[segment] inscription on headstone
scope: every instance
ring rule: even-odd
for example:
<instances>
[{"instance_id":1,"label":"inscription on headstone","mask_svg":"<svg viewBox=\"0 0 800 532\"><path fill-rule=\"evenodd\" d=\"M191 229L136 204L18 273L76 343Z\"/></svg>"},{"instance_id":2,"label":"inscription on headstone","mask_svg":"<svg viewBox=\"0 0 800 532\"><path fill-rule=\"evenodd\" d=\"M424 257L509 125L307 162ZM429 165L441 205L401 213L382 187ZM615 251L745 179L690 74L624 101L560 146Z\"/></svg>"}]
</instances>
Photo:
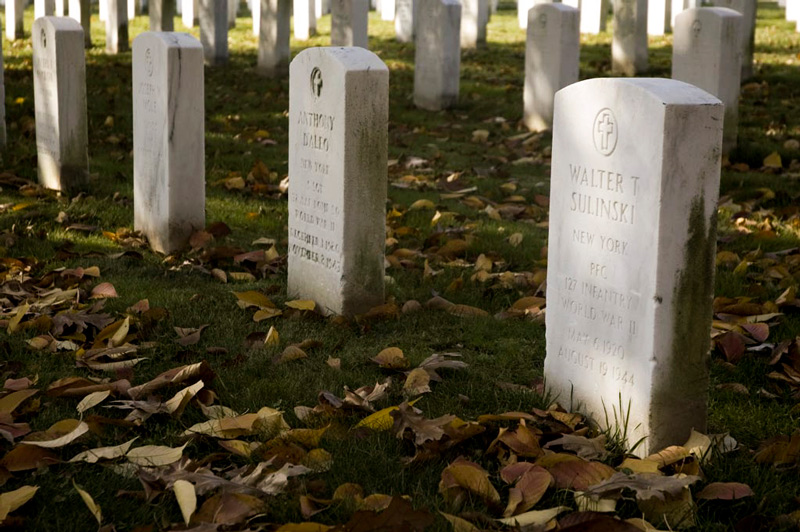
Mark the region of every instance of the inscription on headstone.
<instances>
[{"instance_id":1,"label":"inscription on headstone","mask_svg":"<svg viewBox=\"0 0 800 532\"><path fill-rule=\"evenodd\" d=\"M720 173L723 108L719 100L698 88L672 79L591 79L562 89L556 96L553 138L547 294L547 356L545 362L545 382L565 407L580 407L599 423L620 427L627 422L629 446L645 437L646 441L635 450L640 456L686 440L692 428L702 432L706 424L709 334L716 242L716 209Z\"/></svg>"}]
</instances>

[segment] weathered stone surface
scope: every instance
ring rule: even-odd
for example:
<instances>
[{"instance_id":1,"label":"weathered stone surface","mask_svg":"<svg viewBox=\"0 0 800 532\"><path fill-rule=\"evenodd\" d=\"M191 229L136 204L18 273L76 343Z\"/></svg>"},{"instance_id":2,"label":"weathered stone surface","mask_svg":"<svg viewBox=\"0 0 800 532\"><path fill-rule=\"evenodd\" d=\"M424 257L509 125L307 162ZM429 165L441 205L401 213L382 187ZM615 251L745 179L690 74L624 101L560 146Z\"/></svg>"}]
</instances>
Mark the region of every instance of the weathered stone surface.
<instances>
[{"instance_id":1,"label":"weathered stone surface","mask_svg":"<svg viewBox=\"0 0 800 532\"><path fill-rule=\"evenodd\" d=\"M565 408L580 408L602 426L626 427L628 445L644 440L634 451L641 456L686 441L692 428L704 432L706 425L710 326L715 256L717 205L720 170L723 108L720 101L699 88L671 79L592 79L563 88L556 96L553 136L548 257L545 378L547 386Z\"/></svg>"},{"instance_id":2,"label":"weathered stone surface","mask_svg":"<svg viewBox=\"0 0 800 532\"><path fill-rule=\"evenodd\" d=\"M331 0L331 46L341 46L348 47L355 46L368 49L368 26L369 0Z\"/></svg>"},{"instance_id":3,"label":"weathered stone surface","mask_svg":"<svg viewBox=\"0 0 800 532\"><path fill-rule=\"evenodd\" d=\"M631 76L647 71L648 63L647 18L647 0L614 0L614 25L612 45L612 73Z\"/></svg>"},{"instance_id":4,"label":"weathered stone surface","mask_svg":"<svg viewBox=\"0 0 800 532\"><path fill-rule=\"evenodd\" d=\"M294 24L294 35L296 40L307 40L316 34L315 0L294 0L293 6Z\"/></svg>"},{"instance_id":5,"label":"weathered stone surface","mask_svg":"<svg viewBox=\"0 0 800 532\"><path fill-rule=\"evenodd\" d=\"M77 21L82 26L84 34L84 43L86 48L90 48L92 46L91 39L91 28L90 24L91 8L90 0L69 0L69 17Z\"/></svg>"},{"instance_id":6,"label":"weathered stone surface","mask_svg":"<svg viewBox=\"0 0 800 532\"><path fill-rule=\"evenodd\" d=\"M675 28L672 61L672 78L692 84L719 98L725 106L723 144L723 154L727 153L736 146L738 126L738 105L741 81L740 54L740 41L742 37L743 16L732 9L707 7L688 9L677 16Z\"/></svg>"},{"instance_id":7,"label":"weathered stone surface","mask_svg":"<svg viewBox=\"0 0 800 532\"><path fill-rule=\"evenodd\" d=\"M83 31L79 23L69 17L43 17L34 21L32 39L36 138L39 182L46 188L63 191L71 191L82 187L88 182L88 146L84 43Z\"/></svg>"},{"instance_id":8,"label":"weathered stone surface","mask_svg":"<svg viewBox=\"0 0 800 532\"><path fill-rule=\"evenodd\" d=\"M172 32L174 29L174 19L176 12L176 0L149 0L149 11L150 31L157 31Z\"/></svg>"},{"instance_id":9,"label":"weathered stone surface","mask_svg":"<svg viewBox=\"0 0 800 532\"><path fill-rule=\"evenodd\" d=\"M205 226L204 106L204 73L202 45L189 34L145 32L133 41L133 129L134 151L134 226L146 236L155 252L169 253L185 248L192 233Z\"/></svg>"},{"instance_id":10,"label":"weathered stone surface","mask_svg":"<svg viewBox=\"0 0 800 532\"><path fill-rule=\"evenodd\" d=\"M260 0L261 11L260 20L261 28L259 39L257 71L261 75L269 77L283 77L288 75L289 60L290 60L291 0Z\"/></svg>"},{"instance_id":11,"label":"weathered stone surface","mask_svg":"<svg viewBox=\"0 0 800 532\"><path fill-rule=\"evenodd\" d=\"M387 186L388 101L389 73L384 63L374 54L361 48L309 48L300 53L292 62L290 68L289 141L289 221L288 292L291 297L314 300L323 312L348 315L358 314L384 302L385 209Z\"/></svg>"},{"instance_id":12,"label":"weathered stone surface","mask_svg":"<svg viewBox=\"0 0 800 532\"><path fill-rule=\"evenodd\" d=\"M228 11L227 0L199 0L199 12L200 40L203 47L205 63L212 66L227 64L229 55L228 48L228 23L227 19Z\"/></svg>"},{"instance_id":13,"label":"weathered stone surface","mask_svg":"<svg viewBox=\"0 0 800 532\"><path fill-rule=\"evenodd\" d=\"M460 41L462 49L470 49L485 45L487 36L487 27L489 20L489 6L487 0L462 0L462 11Z\"/></svg>"},{"instance_id":14,"label":"weathered stone surface","mask_svg":"<svg viewBox=\"0 0 800 532\"><path fill-rule=\"evenodd\" d=\"M128 20L127 4L136 0L103 0L107 3L108 9L106 24L106 53L114 54L129 51Z\"/></svg>"},{"instance_id":15,"label":"weathered stone surface","mask_svg":"<svg viewBox=\"0 0 800 532\"><path fill-rule=\"evenodd\" d=\"M533 131L549 130L552 126L553 105L556 92L562 88L578 81L579 69L579 21L580 13L577 9L559 3L547 4L536 4L529 12L529 21L527 25L527 32L525 64L524 109L524 121L526 126Z\"/></svg>"},{"instance_id":16,"label":"weathered stone surface","mask_svg":"<svg viewBox=\"0 0 800 532\"><path fill-rule=\"evenodd\" d=\"M757 12L757 0L710 0L712 6L728 8L736 11L742 15L741 28L742 36L740 40L741 60L741 79L746 80L752 77L753 73L753 56L755 37L755 31ZM798 12L800 12L800 2L794 0L798 7Z\"/></svg>"},{"instance_id":17,"label":"weathered stone surface","mask_svg":"<svg viewBox=\"0 0 800 532\"><path fill-rule=\"evenodd\" d=\"M396 39L400 42L408 43L414 41L418 25L419 11L424 0L395 0L395 5L396 11L394 15Z\"/></svg>"},{"instance_id":18,"label":"weathered stone surface","mask_svg":"<svg viewBox=\"0 0 800 532\"><path fill-rule=\"evenodd\" d=\"M461 5L458 0L428 0L423 2L420 8L418 33L416 41L414 79L414 102L417 107L429 110L439 110L451 107L458 102L460 82L460 33Z\"/></svg>"}]
</instances>

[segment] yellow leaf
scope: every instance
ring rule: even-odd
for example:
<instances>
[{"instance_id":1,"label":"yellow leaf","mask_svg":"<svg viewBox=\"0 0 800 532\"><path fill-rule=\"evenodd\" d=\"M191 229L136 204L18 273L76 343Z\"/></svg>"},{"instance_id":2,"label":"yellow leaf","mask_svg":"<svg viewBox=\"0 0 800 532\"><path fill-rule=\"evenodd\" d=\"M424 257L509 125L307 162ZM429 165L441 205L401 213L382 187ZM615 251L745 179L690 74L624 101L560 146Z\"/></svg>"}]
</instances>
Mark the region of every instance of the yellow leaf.
<instances>
[{"instance_id":1,"label":"yellow leaf","mask_svg":"<svg viewBox=\"0 0 800 532\"><path fill-rule=\"evenodd\" d=\"M431 200L425 199L421 199L416 201L409 207L408 211L427 209L435 209L435 204Z\"/></svg>"},{"instance_id":2,"label":"yellow leaf","mask_svg":"<svg viewBox=\"0 0 800 532\"><path fill-rule=\"evenodd\" d=\"M301 464L317 472L323 472L329 470L333 460L332 455L324 449L318 448L313 449L302 459Z\"/></svg>"},{"instance_id":3,"label":"yellow leaf","mask_svg":"<svg viewBox=\"0 0 800 532\"><path fill-rule=\"evenodd\" d=\"M283 312L279 309L275 308L268 308L257 311L253 316L253 319L256 323L264 320L273 318L282 315Z\"/></svg>"},{"instance_id":4,"label":"yellow leaf","mask_svg":"<svg viewBox=\"0 0 800 532\"><path fill-rule=\"evenodd\" d=\"M447 308L447 312L453 315L461 317L484 317L489 315L487 311L472 306L460 304L454 304Z\"/></svg>"},{"instance_id":5,"label":"yellow leaf","mask_svg":"<svg viewBox=\"0 0 800 532\"><path fill-rule=\"evenodd\" d=\"M8 325L7 330L9 334L13 334L19 329L19 325L21 321L24 316L29 310L30 306L26 303L18 307L16 314L10 319Z\"/></svg>"},{"instance_id":6,"label":"yellow leaf","mask_svg":"<svg viewBox=\"0 0 800 532\"><path fill-rule=\"evenodd\" d=\"M0 523L2 523L10 513L16 510L30 500L35 494L39 488L36 486L31 486L25 485L13 491L0 494Z\"/></svg>"},{"instance_id":7,"label":"yellow leaf","mask_svg":"<svg viewBox=\"0 0 800 532\"><path fill-rule=\"evenodd\" d=\"M325 532L332 528L332 527L318 523L312 522L306 522L302 523L291 523L285 524L279 527L275 532Z\"/></svg>"},{"instance_id":8,"label":"yellow leaf","mask_svg":"<svg viewBox=\"0 0 800 532\"><path fill-rule=\"evenodd\" d=\"M84 422L71 419L60 421L49 428L43 435L64 433L67 433L57 438L39 441L33 440L25 440L19 443L27 445L31 445L43 448L56 448L65 446L82 436L89 430L89 426Z\"/></svg>"},{"instance_id":9,"label":"yellow leaf","mask_svg":"<svg viewBox=\"0 0 800 532\"><path fill-rule=\"evenodd\" d=\"M459 486L460 486L475 494L488 503L496 505L500 503L500 498L499 494L490 482L486 473L472 466L455 463L449 466L447 470Z\"/></svg>"},{"instance_id":10,"label":"yellow leaf","mask_svg":"<svg viewBox=\"0 0 800 532\"><path fill-rule=\"evenodd\" d=\"M280 342L280 338L279 334L277 330L274 326L271 326L266 336L265 341L265 345L278 345Z\"/></svg>"},{"instance_id":11,"label":"yellow leaf","mask_svg":"<svg viewBox=\"0 0 800 532\"><path fill-rule=\"evenodd\" d=\"M100 507L94 501L90 494L76 485L73 479L73 485L86 505L97 521L99 526L102 522L102 513Z\"/></svg>"},{"instance_id":12,"label":"yellow leaf","mask_svg":"<svg viewBox=\"0 0 800 532\"><path fill-rule=\"evenodd\" d=\"M119 346L123 344L127 335L129 331L130 322L130 318L126 317L125 319L117 330L113 335L109 341L110 347L115 347Z\"/></svg>"},{"instance_id":13,"label":"yellow leaf","mask_svg":"<svg viewBox=\"0 0 800 532\"><path fill-rule=\"evenodd\" d=\"M390 369L402 369L408 367L409 363L407 359L405 358L402 350L396 347L390 347L382 350L377 356L372 359L372 361L377 363L381 368Z\"/></svg>"},{"instance_id":14,"label":"yellow leaf","mask_svg":"<svg viewBox=\"0 0 800 532\"><path fill-rule=\"evenodd\" d=\"M439 513L450 523L453 528L453 532L480 532L480 529L468 521L460 517L442 512Z\"/></svg>"},{"instance_id":15,"label":"yellow leaf","mask_svg":"<svg viewBox=\"0 0 800 532\"><path fill-rule=\"evenodd\" d=\"M164 404L167 410L173 417L179 417L192 398L204 387L204 382L200 379L198 382L179 391L169 400Z\"/></svg>"},{"instance_id":16,"label":"yellow leaf","mask_svg":"<svg viewBox=\"0 0 800 532\"><path fill-rule=\"evenodd\" d=\"M255 276L247 272L228 272L228 275L232 280L240 282L253 282L256 280Z\"/></svg>"},{"instance_id":17,"label":"yellow leaf","mask_svg":"<svg viewBox=\"0 0 800 532\"><path fill-rule=\"evenodd\" d=\"M280 356L276 361L276 364L307 358L308 356L303 350L298 347L294 345L291 345L286 347Z\"/></svg>"},{"instance_id":18,"label":"yellow leaf","mask_svg":"<svg viewBox=\"0 0 800 532\"><path fill-rule=\"evenodd\" d=\"M260 292L250 290L252 291L238 292L232 292L237 298L237 304L240 308L245 309L252 306L258 307L260 309L273 309L277 307L274 304L267 296Z\"/></svg>"},{"instance_id":19,"label":"yellow leaf","mask_svg":"<svg viewBox=\"0 0 800 532\"><path fill-rule=\"evenodd\" d=\"M632 458L627 458L616 468L619 470L628 469L636 473L652 473L660 475L662 474L659 469L659 463L655 461Z\"/></svg>"},{"instance_id":20,"label":"yellow leaf","mask_svg":"<svg viewBox=\"0 0 800 532\"><path fill-rule=\"evenodd\" d=\"M305 310L312 311L316 308L316 303L312 300L294 300L284 303L287 307L299 310Z\"/></svg>"},{"instance_id":21,"label":"yellow leaf","mask_svg":"<svg viewBox=\"0 0 800 532\"><path fill-rule=\"evenodd\" d=\"M185 480L180 479L173 482L173 490L186 525L188 526L192 515L193 515L197 507L197 499L194 485Z\"/></svg>"},{"instance_id":22,"label":"yellow leaf","mask_svg":"<svg viewBox=\"0 0 800 532\"><path fill-rule=\"evenodd\" d=\"M20 390L0 398L0 413L6 413L10 414L24 402L28 398L39 392L35 389L23 389L25 390Z\"/></svg>"},{"instance_id":23,"label":"yellow leaf","mask_svg":"<svg viewBox=\"0 0 800 532\"><path fill-rule=\"evenodd\" d=\"M526 526L538 527L542 527L546 525L559 514L565 511L571 510L571 508L563 506L543 510L539 510L527 512L519 515L503 519L497 519L501 523L509 526L528 527Z\"/></svg>"},{"instance_id":24,"label":"yellow leaf","mask_svg":"<svg viewBox=\"0 0 800 532\"><path fill-rule=\"evenodd\" d=\"M763 166L770 168L782 168L782 161L780 155L777 151L774 151L765 158L763 162Z\"/></svg>"},{"instance_id":25,"label":"yellow leaf","mask_svg":"<svg viewBox=\"0 0 800 532\"><path fill-rule=\"evenodd\" d=\"M430 380L430 375L424 368L414 368L408 375L404 384L403 389L404 393L411 396L418 395L432 391L429 386Z\"/></svg>"},{"instance_id":26,"label":"yellow leaf","mask_svg":"<svg viewBox=\"0 0 800 532\"><path fill-rule=\"evenodd\" d=\"M71 462L80 462L95 463L102 459L107 460L112 460L123 456L128 452L133 442L139 437L137 436L125 443L115 446L104 447L87 450L80 453L68 461Z\"/></svg>"},{"instance_id":27,"label":"yellow leaf","mask_svg":"<svg viewBox=\"0 0 800 532\"><path fill-rule=\"evenodd\" d=\"M142 466L154 467L168 465L178 461L181 457L184 449L188 443L180 447L174 448L163 446L148 445L132 449L126 455L127 459L132 463Z\"/></svg>"},{"instance_id":28,"label":"yellow leaf","mask_svg":"<svg viewBox=\"0 0 800 532\"><path fill-rule=\"evenodd\" d=\"M368 416L360 421L355 427L366 427L378 431L383 431L390 430L394 424L394 420L391 415L391 412L399 409L399 406L391 406L383 409ZM420 398L408 402L409 406L413 406Z\"/></svg>"},{"instance_id":29,"label":"yellow leaf","mask_svg":"<svg viewBox=\"0 0 800 532\"><path fill-rule=\"evenodd\" d=\"M76 408L79 413L82 414L86 411L103 402L111 394L110 390L103 391L94 392L88 395L80 401Z\"/></svg>"}]
</instances>

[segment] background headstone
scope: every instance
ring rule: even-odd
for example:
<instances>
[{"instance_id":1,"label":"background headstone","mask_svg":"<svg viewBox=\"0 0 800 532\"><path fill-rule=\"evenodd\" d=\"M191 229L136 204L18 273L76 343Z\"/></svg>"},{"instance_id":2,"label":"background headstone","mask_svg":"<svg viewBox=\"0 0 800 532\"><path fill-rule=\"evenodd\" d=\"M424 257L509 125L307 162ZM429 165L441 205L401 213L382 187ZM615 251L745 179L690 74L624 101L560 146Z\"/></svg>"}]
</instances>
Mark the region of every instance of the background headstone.
<instances>
[{"instance_id":1,"label":"background headstone","mask_svg":"<svg viewBox=\"0 0 800 532\"><path fill-rule=\"evenodd\" d=\"M394 0L382 0L380 8L381 16L382 21L394 21L395 17L396 4Z\"/></svg>"},{"instance_id":2,"label":"background headstone","mask_svg":"<svg viewBox=\"0 0 800 532\"><path fill-rule=\"evenodd\" d=\"M55 16L55 0L34 0L34 19L36 19L45 16ZM99 1L103 5L103 0Z\"/></svg>"},{"instance_id":3,"label":"background headstone","mask_svg":"<svg viewBox=\"0 0 800 532\"><path fill-rule=\"evenodd\" d=\"M395 26L396 39L400 42L406 43L414 41L419 21L419 14L422 3L426 0L395 0L395 8L396 8L394 20Z\"/></svg>"},{"instance_id":4,"label":"background headstone","mask_svg":"<svg viewBox=\"0 0 800 532\"><path fill-rule=\"evenodd\" d=\"M139 35L133 42L133 123L134 158L134 227L148 237L151 248L159 252L170 253L185 247L192 233L205 226L204 105L204 73L202 45L190 35L181 33L147 32Z\"/></svg>"},{"instance_id":5,"label":"background headstone","mask_svg":"<svg viewBox=\"0 0 800 532\"><path fill-rule=\"evenodd\" d=\"M289 197L288 293L293 297L314 300L323 312L347 315L360 314L384 301L385 210L387 187L388 104L389 72L385 64L374 54L362 48L308 48L296 56L290 67L289 136L289 176L291 183Z\"/></svg>"},{"instance_id":6,"label":"background headstone","mask_svg":"<svg viewBox=\"0 0 800 532\"><path fill-rule=\"evenodd\" d=\"M183 24L188 28L192 28L198 22L199 0L179 0L181 4L181 16Z\"/></svg>"},{"instance_id":7,"label":"background headstone","mask_svg":"<svg viewBox=\"0 0 800 532\"><path fill-rule=\"evenodd\" d=\"M5 12L6 38L11 41L22 38L24 33L24 26L23 22L24 10L25 5L24 0L5 0Z\"/></svg>"},{"instance_id":8,"label":"background headstone","mask_svg":"<svg viewBox=\"0 0 800 532\"><path fill-rule=\"evenodd\" d=\"M608 0L581 0L580 15L580 33L597 34L606 30L606 21L608 14L609 3Z\"/></svg>"},{"instance_id":9,"label":"background headstone","mask_svg":"<svg viewBox=\"0 0 800 532\"><path fill-rule=\"evenodd\" d=\"M55 0L55 15L60 17L67 16L68 12L68 0Z\"/></svg>"},{"instance_id":10,"label":"background headstone","mask_svg":"<svg viewBox=\"0 0 800 532\"><path fill-rule=\"evenodd\" d=\"M150 31L159 31L170 32L174 30L174 19L176 7L176 0L150 0L149 9Z\"/></svg>"},{"instance_id":11,"label":"background headstone","mask_svg":"<svg viewBox=\"0 0 800 532\"><path fill-rule=\"evenodd\" d=\"M235 28L239 5L239 0L228 0L228 28L230 29Z\"/></svg>"},{"instance_id":12,"label":"background headstone","mask_svg":"<svg viewBox=\"0 0 800 532\"><path fill-rule=\"evenodd\" d=\"M755 32L757 12L757 0L711 0L710 5L718 7L723 7L735 10L744 17L741 23L742 29L742 37L740 42L741 50L741 79L746 80L752 77L753 73L753 56L755 41ZM795 0L795 2L800 8L800 0Z\"/></svg>"},{"instance_id":13,"label":"background headstone","mask_svg":"<svg viewBox=\"0 0 800 532\"><path fill-rule=\"evenodd\" d=\"M85 47L89 49L92 45L91 40L91 27L90 22L91 18L91 7L90 0L69 0L69 17L81 24L84 32L84 39Z\"/></svg>"},{"instance_id":14,"label":"background headstone","mask_svg":"<svg viewBox=\"0 0 800 532\"><path fill-rule=\"evenodd\" d=\"M0 37L0 151L5 150L7 143L6 120L5 103L4 72L2 39Z\"/></svg>"},{"instance_id":15,"label":"background headstone","mask_svg":"<svg viewBox=\"0 0 800 532\"><path fill-rule=\"evenodd\" d=\"M414 102L417 107L428 110L441 110L454 106L458 101L460 82L460 33L461 5L458 0L425 0L421 2L415 52L414 79Z\"/></svg>"},{"instance_id":16,"label":"background headstone","mask_svg":"<svg viewBox=\"0 0 800 532\"><path fill-rule=\"evenodd\" d=\"M128 13L127 4L136 0L100 0L107 2L108 10L106 24L106 52L112 54L128 51L129 47L128 21L127 17Z\"/></svg>"},{"instance_id":17,"label":"background headstone","mask_svg":"<svg viewBox=\"0 0 800 532\"><path fill-rule=\"evenodd\" d=\"M199 14L200 40L204 50L205 64L212 66L227 64L229 54L228 49L228 7L227 0L199 0Z\"/></svg>"},{"instance_id":18,"label":"background headstone","mask_svg":"<svg viewBox=\"0 0 800 532\"><path fill-rule=\"evenodd\" d=\"M670 31L672 27L671 22L671 6L672 0L648 0L648 14L647 31L648 35L656 36L660 36Z\"/></svg>"},{"instance_id":19,"label":"background headstone","mask_svg":"<svg viewBox=\"0 0 800 532\"><path fill-rule=\"evenodd\" d=\"M524 124L532 131L550 130L552 126L554 97L557 91L566 86L578 81L579 71L579 45L580 39L579 24L580 12L576 9L559 3L547 4L536 4L529 12L529 20L527 28L525 63L524 110Z\"/></svg>"},{"instance_id":20,"label":"background headstone","mask_svg":"<svg viewBox=\"0 0 800 532\"><path fill-rule=\"evenodd\" d=\"M648 64L647 17L647 0L614 0L614 21L612 45L612 73L633 76L647 70Z\"/></svg>"},{"instance_id":21,"label":"background headstone","mask_svg":"<svg viewBox=\"0 0 800 532\"><path fill-rule=\"evenodd\" d=\"M70 191L83 186L88 182L88 145L84 42L83 30L78 22L68 17L43 17L35 20L32 31L34 94L37 153L39 181L45 188L63 191Z\"/></svg>"},{"instance_id":22,"label":"background headstone","mask_svg":"<svg viewBox=\"0 0 800 532\"><path fill-rule=\"evenodd\" d=\"M368 49L368 28L369 0L331 0L331 46L356 46Z\"/></svg>"},{"instance_id":23,"label":"background headstone","mask_svg":"<svg viewBox=\"0 0 800 532\"><path fill-rule=\"evenodd\" d=\"M282 77L288 74L290 56L291 6L291 0L260 0L261 12L260 20L261 28L259 37L257 71L261 75L271 77Z\"/></svg>"},{"instance_id":24,"label":"background headstone","mask_svg":"<svg viewBox=\"0 0 800 532\"><path fill-rule=\"evenodd\" d=\"M719 98L725 106L723 137L723 154L727 154L736 146L738 127L738 105L741 81L741 58L739 42L742 37L743 16L732 9L705 7L685 10L677 17L674 33L672 63L672 78L692 84Z\"/></svg>"},{"instance_id":25,"label":"background headstone","mask_svg":"<svg viewBox=\"0 0 800 532\"><path fill-rule=\"evenodd\" d=\"M487 37L487 27L489 20L489 6L487 0L462 0L462 10L460 40L462 49L470 49L485 45Z\"/></svg>"},{"instance_id":26,"label":"background headstone","mask_svg":"<svg viewBox=\"0 0 800 532\"><path fill-rule=\"evenodd\" d=\"M294 35L295 39L303 41L307 40L316 34L315 0L294 0L293 4L294 30Z\"/></svg>"},{"instance_id":27,"label":"background headstone","mask_svg":"<svg viewBox=\"0 0 800 532\"><path fill-rule=\"evenodd\" d=\"M547 295L545 380L555 399L567 409L579 407L602 426L627 427L628 446L646 438L633 452L641 456L687 440L692 429L702 432L706 430L709 348L715 263L717 203L720 172L723 109L720 101L702 90L679 81L664 79L604 79L587 80L562 89L556 96L552 153Z\"/></svg>"},{"instance_id":28,"label":"background headstone","mask_svg":"<svg viewBox=\"0 0 800 532\"><path fill-rule=\"evenodd\" d=\"M127 17L128 21L134 21L135 17L141 14L141 5L138 0L127 0Z\"/></svg>"},{"instance_id":29,"label":"background headstone","mask_svg":"<svg viewBox=\"0 0 800 532\"><path fill-rule=\"evenodd\" d=\"M99 20L104 23L107 19L108 4L106 0L98 0Z\"/></svg>"},{"instance_id":30,"label":"background headstone","mask_svg":"<svg viewBox=\"0 0 800 532\"><path fill-rule=\"evenodd\" d=\"M315 15L318 21L322 16L328 14L331 10L331 0L315 0Z\"/></svg>"}]
</instances>

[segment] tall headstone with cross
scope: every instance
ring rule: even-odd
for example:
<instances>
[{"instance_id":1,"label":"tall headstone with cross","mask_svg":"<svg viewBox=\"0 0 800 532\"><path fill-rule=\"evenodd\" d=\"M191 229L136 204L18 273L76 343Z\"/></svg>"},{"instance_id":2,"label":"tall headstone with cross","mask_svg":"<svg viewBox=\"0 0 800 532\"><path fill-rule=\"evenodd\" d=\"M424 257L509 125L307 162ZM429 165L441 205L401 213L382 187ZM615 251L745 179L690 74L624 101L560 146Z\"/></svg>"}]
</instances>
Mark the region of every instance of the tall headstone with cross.
<instances>
[{"instance_id":1,"label":"tall headstone with cross","mask_svg":"<svg viewBox=\"0 0 800 532\"><path fill-rule=\"evenodd\" d=\"M741 80L747 80L753 76L754 62L753 58L757 12L757 0L711 0L710 5L717 7L722 7L731 9L741 14L743 18L741 22L740 55L741 53ZM798 7L798 15L800 15L800 2L794 0Z\"/></svg>"},{"instance_id":2,"label":"tall headstone with cross","mask_svg":"<svg viewBox=\"0 0 800 532\"><path fill-rule=\"evenodd\" d=\"M89 178L88 160L87 105L83 28L74 20L67 17L41 17L34 22L32 34L34 93L37 156L39 181L45 188L63 191L71 191L85 186Z\"/></svg>"},{"instance_id":3,"label":"tall headstone with cross","mask_svg":"<svg viewBox=\"0 0 800 532\"><path fill-rule=\"evenodd\" d=\"M706 424L709 350L715 259L717 204L720 173L723 107L720 101L699 88L679 81L664 79L595 78L563 88L556 96L552 152L547 298L545 379L556 400L566 408L580 408L602 426L627 427L628 445L644 440L634 451L640 456L686 441L692 429L704 432Z\"/></svg>"},{"instance_id":4,"label":"tall headstone with cross","mask_svg":"<svg viewBox=\"0 0 800 532\"><path fill-rule=\"evenodd\" d=\"M112 54L128 51L129 47L128 24L128 14L127 3L136 0L101 0L107 2L108 10L106 24L106 52Z\"/></svg>"},{"instance_id":5,"label":"tall headstone with cross","mask_svg":"<svg viewBox=\"0 0 800 532\"><path fill-rule=\"evenodd\" d=\"M633 76L644 72L648 66L647 13L647 0L614 0L614 26L612 44L612 72L619 75Z\"/></svg>"},{"instance_id":6,"label":"tall headstone with cross","mask_svg":"<svg viewBox=\"0 0 800 532\"><path fill-rule=\"evenodd\" d=\"M533 131L549 130L552 126L554 97L557 91L566 86L578 81L579 69L579 43L580 39L579 24L580 11L576 9L560 3L542 3L534 6L529 12L529 21L527 25L527 35L525 60L524 121L526 126Z\"/></svg>"},{"instance_id":7,"label":"tall headstone with cross","mask_svg":"<svg viewBox=\"0 0 800 532\"><path fill-rule=\"evenodd\" d=\"M205 226L204 103L204 80L203 47L194 37L183 33L157 32L144 32L133 41L133 112L134 174L134 227L147 237L152 248L160 253L170 253L185 248L192 233Z\"/></svg>"},{"instance_id":8,"label":"tall headstone with cross","mask_svg":"<svg viewBox=\"0 0 800 532\"><path fill-rule=\"evenodd\" d=\"M297 55L290 65L289 138L289 177L292 184L289 192L288 293L293 297L314 300L323 312L347 315L361 314L384 301L385 206L387 189L388 100L389 72L385 64L374 54L362 48L309 48Z\"/></svg>"},{"instance_id":9,"label":"tall headstone with cross","mask_svg":"<svg viewBox=\"0 0 800 532\"><path fill-rule=\"evenodd\" d=\"M368 49L368 28L369 0L331 0L331 46L356 46Z\"/></svg>"},{"instance_id":10,"label":"tall headstone with cross","mask_svg":"<svg viewBox=\"0 0 800 532\"><path fill-rule=\"evenodd\" d=\"M294 22L294 35L295 39L303 41L307 40L316 34L315 0L294 0L293 4Z\"/></svg>"},{"instance_id":11,"label":"tall headstone with cross","mask_svg":"<svg viewBox=\"0 0 800 532\"><path fill-rule=\"evenodd\" d=\"M421 3L418 32L416 41L414 77L414 102L417 107L428 110L440 110L452 107L458 102L460 83L460 34L461 6L459 0L426 0Z\"/></svg>"},{"instance_id":12,"label":"tall headstone with cross","mask_svg":"<svg viewBox=\"0 0 800 532\"><path fill-rule=\"evenodd\" d=\"M174 29L174 18L176 10L176 0L149 0L148 7L149 11L150 31L157 31L172 32Z\"/></svg>"},{"instance_id":13,"label":"tall headstone with cross","mask_svg":"<svg viewBox=\"0 0 800 532\"><path fill-rule=\"evenodd\" d=\"M90 0L68 0L69 4L69 17L75 20L82 26L84 34L84 43L86 48L91 48L91 4Z\"/></svg>"},{"instance_id":14,"label":"tall headstone with cross","mask_svg":"<svg viewBox=\"0 0 800 532\"><path fill-rule=\"evenodd\" d=\"M257 71L260 75L270 77L285 77L288 73L290 54L290 20L291 0L260 0L261 13L260 18L261 30L259 36Z\"/></svg>"},{"instance_id":15,"label":"tall headstone with cross","mask_svg":"<svg viewBox=\"0 0 800 532\"><path fill-rule=\"evenodd\" d=\"M24 14L25 0L5 0L5 10L6 38L11 41L21 39L24 33L24 24L23 20Z\"/></svg>"},{"instance_id":16,"label":"tall headstone with cross","mask_svg":"<svg viewBox=\"0 0 800 532\"><path fill-rule=\"evenodd\" d=\"M207 65L214 66L226 64L229 56L228 47L228 9L227 0L199 0L199 14L200 40L204 50L205 61Z\"/></svg>"},{"instance_id":17,"label":"tall headstone with cross","mask_svg":"<svg viewBox=\"0 0 800 532\"><path fill-rule=\"evenodd\" d=\"M400 42L406 43L413 42L416 34L419 21L419 14L420 8L425 0L395 0L396 11L394 19L396 39Z\"/></svg>"},{"instance_id":18,"label":"tall headstone with cross","mask_svg":"<svg viewBox=\"0 0 800 532\"><path fill-rule=\"evenodd\" d=\"M725 106L723 136L723 155L727 153L736 146L738 126L738 105L741 81L740 52L741 29L744 21L742 15L732 9L705 7L685 10L676 18L672 60L672 78L689 83L706 91L720 99Z\"/></svg>"},{"instance_id":19,"label":"tall headstone with cross","mask_svg":"<svg viewBox=\"0 0 800 532\"><path fill-rule=\"evenodd\" d=\"M472 49L486 44L487 34L487 27L489 20L489 6L487 0L462 0L462 14L460 40L462 49Z\"/></svg>"}]
</instances>

